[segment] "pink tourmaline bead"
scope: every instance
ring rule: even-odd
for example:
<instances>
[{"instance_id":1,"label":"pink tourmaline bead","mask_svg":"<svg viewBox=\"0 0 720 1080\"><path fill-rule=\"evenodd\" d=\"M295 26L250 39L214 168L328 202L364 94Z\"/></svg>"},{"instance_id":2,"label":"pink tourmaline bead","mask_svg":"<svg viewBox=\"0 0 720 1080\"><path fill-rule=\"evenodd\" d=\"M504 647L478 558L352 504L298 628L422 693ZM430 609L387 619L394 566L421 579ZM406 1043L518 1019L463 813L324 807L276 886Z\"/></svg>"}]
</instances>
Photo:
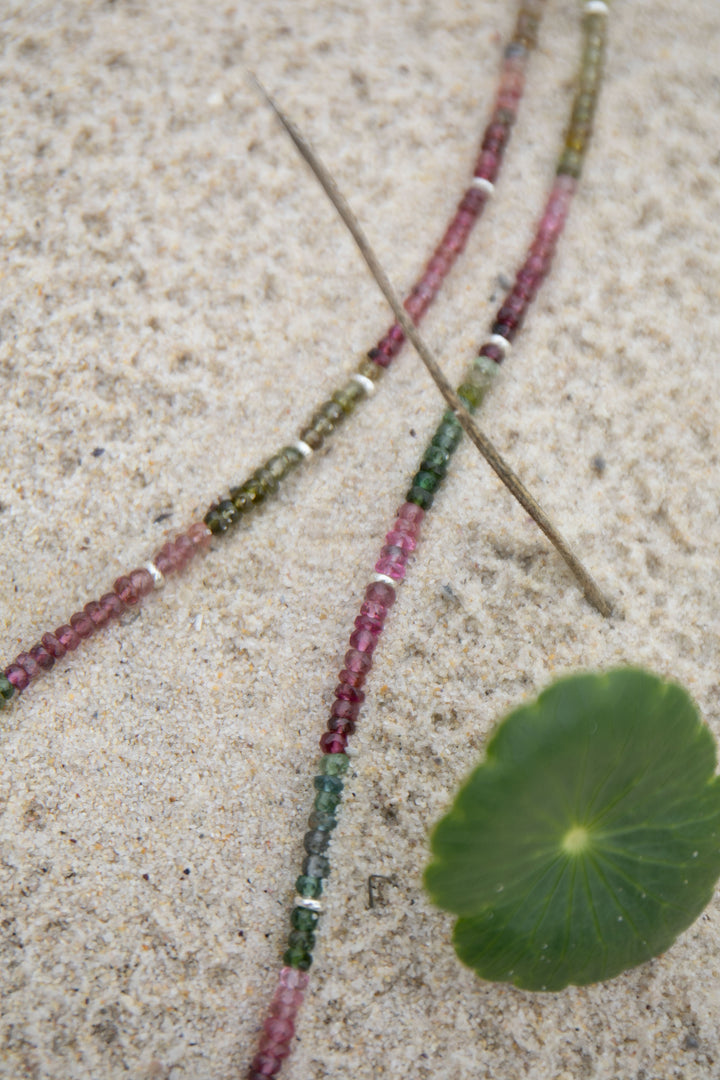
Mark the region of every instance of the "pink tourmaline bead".
<instances>
[{"instance_id":1,"label":"pink tourmaline bead","mask_svg":"<svg viewBox=\"0 0 720 1080\"><path fill-rule=\"evenodd\" d=\"M280 987L300 990L304 990L307 986L309 982L309 973L288 966L284 966L280 971L278 978L278 986Z\"/></svg>"},{"instance_id":2,"label":"pink tourmaline bead","mask_svg":"<svg viewBox=\"0 0 720 1080\"><path fill-rule=\"evenodd\" d=\"M146 568L140 568L132 571L129 575L131 584L141 598L148 595L154 590L154 584L152 576Z\"/></svg>"},{"instance_id":3,"label":"pink tourmaline bead","mask_svg":"<svg viewBox=\"0 0 720 1080\"><path fill-rule=\"evenodd\" d=\"M172 546L170 543L166 543L155 554L152 561L159 572L165 576L171 574L176 569L175 565Z\"/></svg>"},{"instance_id":4,"label":"pink tourmaline bead","mask_svg":"<svg viewBox=\"0 0 720 1080\"><path fill-rule=\"evenodd\" d=\"M174 546L178 559L182 561L183 567L192 558L196 550L196 546L190 538L184 534L180 534L175 539Z\"/></svg>"},{"instance_id":5,"label":"pink tourmaline bead","mask_svg":"<svg viewBox=\"0 0 720 1080\"><path fill-rule=\"evenodd\" d=\"M67 650L52 633L46 633L41 637L41 642L50 654L56 659L60 659L65 656Z\"/></svg>"},{"instance_id":6,"label":"pink tourmaline bead","mask_svg":"<svg viewBox=\"0 0 720 1080\"><path fill-rule=\"evenodd\" d=\"M345 700L361 704L365 700L365 696L364 692L347 683L341 682L335 687L334 696L339 700Z\"/></svg>"},{"instance_id":7,"label":"pink tourmaline bead","mask_svg":"<svg viewBox=\"0 0 720 1080\"><path fill-rule=\"evenodd\" d=\"M89 617L96 628L102 627L108 620L109 615L105 609L101 606L99 602L91 601L85 605L83 610L85 615Z\"/></svg>"},{"instance_id":8,"label":"pink tourmaline bead","mask_svg":"<svg viewBox=\"0 0 720 1080\"><path fill-rule=\"evenodd\" d=\"M302 990L282 987L278 987L275 993L269 1009L270 1014L284 1019L288 1018L293 1020L297 1014L302 1003L304 995Z\"/></svg>"},{"instance_id":9,"label":"pink tourmaline bead","mask_svg":"<svg viewBox=\"0 0 720 1080\"><path fill-rule=\"evenodd\" d=\"M204 522L195 522L187 530L186 535L196 548L203 549L208 547L212 538L212 532Z\"/></svg>"},{"instance_id":10,"label":"pink tourmaline bead","mask_svg":"<svg viewBox=\"0 0 720 1080\"><path fill-rule=\"evenodd\" d=\"M365 614L360 614L355 618L354 623L357 630L365 630L371 633L377 637L381 632L383 625L383 620L374 619Z\"/></svg>"},{"instance_id":11,"label":"pink tourmaline bead","mask_svg":"<svg viewBox=\"0 0 720 1080\"><path fill-rule=\"evenodd\" d=\"M326 754L333 754L344 753L347 746L347 735L337 732L325 732L319 741L320 749Z\"/></svg>"},{"instance_id":12,"label":"pink tourmaline bead","mask_svg":"<svg viewBox=\"0 0 720 1080\"><path fill-rule=\"evenodd\" d=\"M335 734L340 734L346 737L353 734L356 728L355 721L350 719L344 719L336 717L330 717L328 721L327 728L328 733Z\"/></svg>"},{"instance_id":13,"label":"pink tourmaline bead","mask_svg":"<svg viewBox=\"0 0 720 1080\"><path fill-rule=\"evenodd\" d=\"M394 603L396 598L395 589L386 582L372 582L365 590L365 601L381 604L388 610Z\"/></svg>"},{"instance_id":14,"label":"pink tourmaline bead","mask_svg":"<svg viewBox=\"0 0 720 1080\"><path fill-rule=\"evenodd\" d=\"M289 1042L293 1037L295 1030L293 1022L286 1018L271 1017L266 1019L263 1025L264 1031L273 1042L278 1043L282 1043Z\"/></svg>"},{"instance_id":15,"label":"pink tourmaline bead","mask_svg":"<svg viewBox=\"0 0 720 1080\"><path fill-rule=\"evenodd\" d=\"M345 655L344 661L347 669L358 672L367 673L372 666L372 661L371 656L364 652L351 648Z\"/></svg>"},{"instance_id":16,"label":"pink tourmaline bead","mask_svg":"<svg viewBox=\"0 0 720 1080\"><path fill-rule=\"evenodd\" d=\"M424 510L415 504L406 502L397 510L397 518L413 522L419 527L425 515Z\"/></svg>"},{"instance_id":17,"label":"pink tourmaline bead","mask_svg":"<svg viewBox=\"0 0 720 1080\"><path fill-rule=\"evenodd\" d=\"M41 644L37 644L30 649L29 654L32 659L36 662L40 669L44 670L48 670L54 666L55 660L52 654Z\"/></svg>"},{"instance_id":18,"label":"pink tourmaline bead","mask_svg":"<svg viewBox=\"0 0 720 1080\"><path fill-rule=\"evenodd\" d=\"M251 1063L251 1069L261 1077L271 1077L277 1075L281 1067L282 1059L277 1057L274 1053L262 1052L257 1054Z\"/></svg>"},{"instance_id":19,"label":"pink tourmaline bead","mask_svg":"<svg viewBox=\"0 0 720 1080\"><path fill-rule=\"evenodd\" d=\"M30 681L28 674L23 667L16 663L12 663L5 671L6 677L18 692L22 692L28 685Z\"/></svg>"},{"instance_id":20,"label":"pink tourmaline bead","mask_svg":"<svg viewBox=\"0 0 720 1080\"><path fill-rule=\"evenodd\" d=\"M103 594L98 602L101 608L106 612L108 620L115 618L119 618L125 609L124 605L115 592Z\"/></svg>"},{"instance_id":21,"label":"pink tourmaline bead","mask_svg":"<svg viewBox=\"0 0 720 1080\"><path fill-rule=\"evenodd\" d=\"M361 652L372 654L378 642L378 635L366 629L358 629L350 635L349 642L350 645Z\"/></svg>"},{"instance_id":22,"label":"pink tourmaline bead","mask_svg":"<svg viewBox=\"0 0 720 1080\"><path fill-rule=\"evenodd\" d=\"M404 552L409 553L415 550L417 542L414 536L409 531L399 531L393 528L385 537L387 544L400 548Z\"/></svg>"},{"instance_id":23,"label":"pink tourmaline bead","mask_svg":"<svg viewBox=\"0 0 720 1080\"><path fill-rule=\"evenodd\" d=\"M389 559L382 558L375 564L375 572L386 575L396 581L400 581L404 578L406 570L404 565Z\"/></svg>"},{"instance_id":24,"label":"pink tourmaline bead","mask_svg":"<svg viewBox=\"0 0 720 1080\"><path fill-rule=\"evenodd\" d=\"M28 652L24 652L17 655L14 662L24 669L30 680L34 679L40 672L41 668L34 658Z\"/></svg>"},{"instance_id":25,"label":"pink tourmaline bead","mask_svg":"<svg viewBox=\"0 0 720 1080\"><path fill-rule=\"evenodd\" d=\"M353 720L357 719L360 709L360 702L352 702L345 699L336 699L331 708L330 716L345 720Z\"/></svg>"},{"instance_id":26,"label":"pink tourmaline bead","mask_svg":"<svg viewBox=\"0 0 720 1080\"><path fill-rule=\"evenodd\" d=\"M341 671L338 677L341 684L345 684L355 688L360 689L364 684L366 677L366 673L353 671L346 668Z\"/></svg>"},{"instance_id":27,"label":"pink tourmaline bead","mask_svg":"<svg viewBox=\"0 0 720 1080\"><path fill-rule=\"evenodd\" d=\"M95 627L90 617L84 612L76 612L70 618L70 624L80 639L85 639L89 637L93 634Z\"/></svg>"},{"instance_id":28,"label":"pink tourmaline bead","mask_svg":"<svg viewBox=\"0 0 720 1080\"><path fill-rule=\"evenodd\" d=\"M113 589L116 593L124 605L128 606L136 604L140 599L128 576L122 576L113 583Z\"/></svg>"},{"instance_id":29,"label":"pink tourmaline bead","mask_svg":"<svg viewBox=\"0 0 720 1080\"><path fill-rule=\"evenodd\" d=\"M378 602L365 600L361 606L359 618L366 619L380 630L382 627L387 616L388 609L385 605ZM355 625L359 625L356 618Z\"/></svg>"},{"instance_id":30,"label":"pink tourmaline bead","mask_svg":"<svg viewBox=\"0 0 720 1080\"><path fill-rule=\"evenodd\" d=\"M80 642L80 638L73 628L69 625L65 624L55 630L54 634L57 639L64 648L69 651L74 651L78 646Z\"/></svg>"}]
</instances>

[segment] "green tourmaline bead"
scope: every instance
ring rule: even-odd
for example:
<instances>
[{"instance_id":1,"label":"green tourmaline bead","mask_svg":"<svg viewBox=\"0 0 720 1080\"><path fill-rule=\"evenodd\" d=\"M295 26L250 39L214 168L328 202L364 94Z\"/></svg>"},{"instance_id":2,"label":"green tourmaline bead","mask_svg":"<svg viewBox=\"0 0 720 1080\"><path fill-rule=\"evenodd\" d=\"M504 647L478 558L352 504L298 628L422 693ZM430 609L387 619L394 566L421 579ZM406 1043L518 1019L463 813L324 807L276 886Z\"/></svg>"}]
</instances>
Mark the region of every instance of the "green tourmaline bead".
<instances>
[{"instance_id":1,"label":"green tourmaline bead","mask_svg":"<svg viewBox=\"0 0 720 1080\"><path fill-rule=\"evenodd\" d=\"M421 465L421 469L425 471L430 471L441 477L445 476L450 458L449 453L437 446L431 444L426 450Z\"/></svg>"},{"instance_id":2,"label":"green tourmaline bead","mask_svg":"<svg viewBox=\"0 0 720 1080\"><path fill-rule=\"evenodd\" d=\"M300 970L305 971L311 967L312 963L312 958L311 954L301 948L289 948L283 955L283 961L284 965Z\"/></svg>"},{"instance_id":3,"label":"green tourmaline bead","mask_svg":"<svg viewBox=\"0 0 720 1080\"><path fill-rule=\"evenodd\" d=\"M405 496L406 501L413 503L426 511L430 509L433 505L434 497L431 493L421 488L412 486Z\"/></svg>"},{"instance_id":4,"label":"green tourmaline bead","mask_svg":"<svg viewBox=\"0 0 720 1080\"><path fill-rule=\"evenodd\" d=\"M322 855L308 855L303 861L301 869L303 875L318 878L327 878L330 874L330 863L328 858Z\"/></svg>"},{"instance_id":5,"label":"green tourmaline bead","mask_svg":"<svg viewBox=\"0 0 720 1080\"><path fill-rule=\"evenodd\" d=\"M315 912L311 911L307 908L295 907L291 913L291 924L294 929L302 931L313 931L318 923L319 915Z\"/></svg>"},{"instance_id":6,"label":"green tourmaline bead","mask_svg":"<svg viewBox=\"0 0 720 1080\"><path fill-rule=\"evenodd\" d=\"M331 837L329 832L325 830L313 829L305 833L303 844L305 850L308 855L321 855L326 852L330 842Z\"/></svg>"},{"instance_id":7,"label":"green tourmaline bead","mask_svg":"<svg viewBox=\"0 0 720 1080\"><path fill-rule=\"evenodd\" d=\"M464 402L469 410L475 410L482 402L485 392L484 387L474 385L466 380L457 390L458 397Z\"/></svg>"},{"instance_id":8,"label":"green tourmaline bead","mask_svg":"<svg viewBox=\"0 0 720 1080\"><path fill-rule=\"evenodd\" d=\"M365 397L366 392L360 383L353 379L348 381L342 388L332 395L332 401L336 403L342 409L344 414L350 414L361 399Z\"/></svg>"},{"instance_id":9,"label":"green tourmaline bead","mask_svg":"<svg viewBox=\"0 0 720 1080\"><path fill-rule=\"evenodd\" d=\"M315 797L314 809L320 812L327 813L333 813L341 801L340 795L329 791L322 791Z\"/></svg>"},{"instance_id":10,"label":"green tourmaline bead","mask_svg":"<svg viewBox=\"0 0 720 1080\"><path fill-rule=\"evenodd\" d=\"M434 473L421 470L414 477L412 483L413 488L420 488L433 494L438 488L441 482L441 478Z\"/></svg>"},{"instance_id":11,"label":"green tourmaline bead","mask_svg":"<svg viewBox=\"0 0 720 1080\"><path fill-rule=\"evenodd\" d=\"M320 896L322 892L322 879L305 875L302 875L297 878L295 885L295 889L298 895L304 898L316 898Z\"/></svg>"},{"instance_id":12,"label":"green tourmaline bead","mask_svg":"<svg viewBox=\"0 0 720 1080\"><path fill-rule=\"evenodd\" d=\"M206 514L203 521L214 535L218 535L226 531L228 526L225 520L218 511L217 507L213 506Z\"/></svg>"},{"instance_id":13,"label":"green tourmaline bead","mask_svg":"<svg viewBox=\"0 0 720 1080\"><path fill-rule=\"evenodd\" d=\"M311 931L303 931L293 930L288 937L288 947L293 950L298 949L310 954L315 944L315 934Z\"/></svg>"},{"instance_id":14,"label":"green tourmaline bead","mask_svg":"<svg viewBox=\"0 0 720 1080\"><path fill-rule=\"evenodd\" d=\"M348 771L350 760L346 754L324 754L320 763L320 771L326 775L343 775Z\"/></svg>"},{"instance_id":15,"label":"green tourmaline bead","mask_svg":"<svg viewBox=\"0 0 720 1080\"><path fill-rule=\"evenodd\" d=\"M311 829L328 831L332 831L337 825L337 818L331 814L313 811L308 818L308 824Z\"/></svg>"},{"instance_id":16,"label":"green tourmaline bead","mask_svg":"<svg viewBox=\"0 0 720 1080\"><path fill-rule=\"evenodd\" d=\"M4 705L4 701L9 701L12 697L15 691L14 687L7 678L4 673L0 672L0 700L0 706ZM331 755L334 756L344 756L342 755Z\"/></svg>"},{"instance_id":17,"label":"green tourmaline bead","mask_svg":"<svg viewBox=\"0 0 720 1080\"><path fill-rule=\"evenodd\" d=\"M562 153L557 170L558 175L568 175L576 179L580 177L582 169L583 160L583 156L576 151L566 147Z\"/></svg>"},{"instance_id":18,"label":"green tourmaline bead","mask_svg":"<svg viewBox=\"0 0 720 1080\"><path fill-rule=\"evenodd\" d=\"M314 787L319 792L330 792L336 794L342 793L344 786L343 782L338 776L324 775L314 777Z\"/></svg>"},{"instance_id":19,"label":"green tourmaline bead","mask_svg":"<svg viewBox=\"0 0 720 1080\"><path fill-rule=\"evenodd\" d=\"M217 506L217 511L220 516L225 522L227 528L233 525L240 519L240 514L235 505L229 498L221 501Z\"/></svg>"}]
</instances>

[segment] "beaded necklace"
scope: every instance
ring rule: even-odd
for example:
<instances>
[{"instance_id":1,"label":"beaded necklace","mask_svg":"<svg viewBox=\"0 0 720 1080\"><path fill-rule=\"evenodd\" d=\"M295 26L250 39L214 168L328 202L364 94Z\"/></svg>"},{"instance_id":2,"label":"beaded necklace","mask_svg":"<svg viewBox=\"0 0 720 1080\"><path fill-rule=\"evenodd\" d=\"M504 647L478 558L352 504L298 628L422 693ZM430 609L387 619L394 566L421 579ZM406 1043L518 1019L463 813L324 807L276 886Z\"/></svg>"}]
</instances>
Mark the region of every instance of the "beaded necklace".
<instances>
[{"instance_id":1,"label":"beaded necklace","mask_svg":"<svg viewBox=\"0 0 720 1080\"><path fill-rule=\"evenodd\" d=\"M432 505L464 432L455 414L447 410L428 445L383 546L349 640L325 733L320 737L320 771L313 781L316 794L303 842L305 852L290 918L291 929L268 1015L263 1024L258 1051L249 1067L248 1080L260 1080L278 1075L290 1051L297 1018L308 984L317 927L323 911L321 898L324 882L330 874L330 848L350 761L347 753L349 738L353 735L365 696L363 688L373 664L373 656L409 560L419 541L421 523ZM583 23L583 43L577 89L554 183L528 253L492 324L491 331L456 392L471 414L479 408L522 323L528 309L549 269L577 185L588 144L602 75L608 9L603 0L585 0Z\"/></svg>"},{"instance_id":2,"label":"beaded necklace","mask_svg":"<svg viewBox=\"0 0 720 1080\"><path fill-rule=\"evenodd\" d=\"M361 362L348 381L315 411L309 423L301 428L297 441L274 454L245 481L231 488L228 497L211 506L201 522L195 522L158 550L150 561L115 580L111 591L88 603L54 631L44 633L38 643L18 654L0 675L0 709L17 693L25 691L32 680L53 668L56 661L75 651L82 642L113 621L163 585L168 577L184 570L196 553L208 548L213 535L222 535L279 491L280 483L306 459L319 450L342 421L353 412L360 401L374 393L376 383L400 351L406 338L396 322ZM495 105L481 144L473 178L437 248L404 304L409 315L417 324L429 308L492 194L524 86L524 73L529 51L535 46L543 0L524 0L520 7L512 39L505 53Z\"/></svg>"}]
</instances>

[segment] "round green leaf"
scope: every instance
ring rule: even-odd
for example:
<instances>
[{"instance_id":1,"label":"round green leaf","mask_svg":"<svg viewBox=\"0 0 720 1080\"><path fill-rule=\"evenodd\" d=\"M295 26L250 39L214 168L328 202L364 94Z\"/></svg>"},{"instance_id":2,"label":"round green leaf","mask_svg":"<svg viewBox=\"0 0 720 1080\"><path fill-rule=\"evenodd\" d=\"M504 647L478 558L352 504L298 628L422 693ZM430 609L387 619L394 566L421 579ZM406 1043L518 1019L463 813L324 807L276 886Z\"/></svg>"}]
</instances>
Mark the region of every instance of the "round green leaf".
<instances>
[{"instance_id":1,"label":"round green leaf","mask_svg":"<svg viewBox=\"0 0 720 1080\"><path fill-rule=\"evenodd\" d=\"M453 941L460 958L485 979L510 982L527 990L559 990L570 983L581 985L609 978L666 950L707 904L720 871L720 779L715 776L715 742L685 690L638 669L621 669L601 675L583 674L560 680L542 693L536 701L515 710L500 724L487 748L486 760L471 774L431 838L434 860L426 870L425 885L436 904L460 916Z\"/></svg>"}]
</instances>

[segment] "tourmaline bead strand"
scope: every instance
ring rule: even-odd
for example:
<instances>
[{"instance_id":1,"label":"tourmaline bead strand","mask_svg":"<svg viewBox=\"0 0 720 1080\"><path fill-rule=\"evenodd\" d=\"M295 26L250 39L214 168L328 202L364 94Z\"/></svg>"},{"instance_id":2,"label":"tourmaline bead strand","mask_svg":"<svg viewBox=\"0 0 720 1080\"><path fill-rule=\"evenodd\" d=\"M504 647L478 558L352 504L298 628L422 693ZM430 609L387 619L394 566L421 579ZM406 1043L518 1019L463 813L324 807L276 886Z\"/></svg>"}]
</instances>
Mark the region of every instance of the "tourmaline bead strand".
<instances>
[{"instance_id":1,"label":"tourmaline bead strand","mask_svg":"<svg viewBox=\"0 0 720 1080\"><path fill-rule=\"evenodd\" d=\"M323 754L319 774L314 781L316 796L303 844L306 854L296 886L295 904L290 915L291 928L281 974L293 970L305 975L311 966L316 927L322 912L321 897L324 879L330 875L329 847L343 791L342 778L348 769L347 745L356 727L364 697L363 689L388 613L396 599L396 584L404 579L408 560L419 540L421 523L444 479L451 458L462 438L462 426L452 411L446 412L432 437L380 553L375 568L377 579L367 587L362 605L354 625L327 726L319 744ZM457 392L472 413L482 402L531 301L549 269L557 242L564 226L577 179L566 172L564 148L555 181L526 258L496 316L489 340L483 344ZM603 55L605 7L599 0L589 0L583 24L585 45L582 56L580 86L574 102L570 130L575 123L578 99L584 94L582 117L592 116L600 80L600 65L594 59ZM250 1066L250 1080L276 1075L289 1051L290 1027L280 1029L275 1049L268 1051L268 1023L266 1019L258 1054ZM586 97L590 78L582 74L591 66L593 95ZM589 126L583 129L582 151L586 150ZM294 1027L298 1009L291 1016ZM588 41L595 43L590 51Z\"/></svg>"},{"instance_id":2,"label":"tourmaline bead strand","mask_svg":"<svg viewBox=\"0 0 720 1080\"><path fill-rule=\"evenodd\" d=\"M109 622L120 617L126 610L139 604L143 598L162 585L165 577L181 571L197 552L207 547L213 535L204 523L198 522L190 526L185 532L163 545L147 566L133 570L115 581L111 591L101 596L99 600L87 602L82 610L71 615L68 623L42 635L40 642L26 652L21 652L6 669L2 678L15 691L22 692L41 672L51 669L57 660L77 649L81 641L87 639ZM3 692L3 683L0 679L0 698L3 703L12 695Z\"/></svg>"},{"instance_id":3,"label":"tourmaline bead strand","mask_svg":"<svg viewBox=\"0 0 720 1080\"><path fill-rule=\"evenodd\" d=\"M183 569L199 548L206 547L212 534L223 534L275 493L286 476L323 445L327 437L353 412L359 402L374 392L375 384L400 350L405 337L395 324L343 385L315 411L308 424L300 430L296 444L282 447L244 482L230 489L227 497L209 507L204 520L162 547L148 566L117 581L112 592L88 604L53 633L48 633L27 652L20 653L6 670L6 678L13 691L23 691L31 681L101 628L163 583L165 577ZM436 296L444 280L463 248L491 193L523 92L527 54L536 45L537 31L544 0L525 0L519 11L513 38L505 53L492 116L484 134L471 185L464 194L447 230L404 304L414 321L419 322ZM395 558L394 543L389 541L385 558L387 565L401 567L403 561ZM11 696L0 693L0 709ZM368 639L362 636L357 639L368 645Z\"/></svg>"}]
</instances>

